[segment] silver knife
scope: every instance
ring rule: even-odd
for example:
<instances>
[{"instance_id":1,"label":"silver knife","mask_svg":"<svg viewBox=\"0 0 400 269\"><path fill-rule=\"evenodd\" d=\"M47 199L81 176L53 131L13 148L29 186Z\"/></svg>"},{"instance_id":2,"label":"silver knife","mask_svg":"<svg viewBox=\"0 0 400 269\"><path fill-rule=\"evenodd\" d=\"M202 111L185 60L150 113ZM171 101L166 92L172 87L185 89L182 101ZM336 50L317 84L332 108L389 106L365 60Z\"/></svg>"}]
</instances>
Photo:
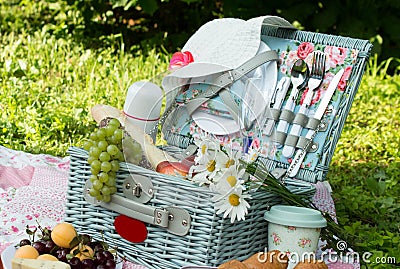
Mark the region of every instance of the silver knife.
<instances>
[{"instance_id":1,"label":"silver knife","mask_svg":"<svg viewBox=\"0 0 400 269\"><path fill-rule=\"evenodd\" d=\"M318 120L321 120L329 104L332 97L336 90L342 76L344 72L344 69L341 69L334 77L331 81L313 117ZM289 175L289 177L295 177L298 172L300 168L306 154L305 155L304 149L298 149L294 158L292 162L295 165L292 169ZM315 130L309 129L305 137L308 139L310 139L314 136Z\"/></svg>"}]
</instances>

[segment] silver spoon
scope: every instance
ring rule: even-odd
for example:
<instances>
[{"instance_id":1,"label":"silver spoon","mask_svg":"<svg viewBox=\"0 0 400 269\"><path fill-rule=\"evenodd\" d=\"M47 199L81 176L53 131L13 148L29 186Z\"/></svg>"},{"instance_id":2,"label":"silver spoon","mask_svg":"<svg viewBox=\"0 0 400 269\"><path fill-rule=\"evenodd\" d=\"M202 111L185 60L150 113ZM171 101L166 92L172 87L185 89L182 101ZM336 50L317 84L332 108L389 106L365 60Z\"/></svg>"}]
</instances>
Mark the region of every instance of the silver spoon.
<instances>
[{"instance_id":1,"label":"silver spoon","mask_svg":"<svg viewBox=\"0 0 400 269\"><path fill-rule=\"evenodd\" d=\"M308 66L304 60L300 59L298 59L293 65L291 71L291 81L293 85L294 86L292 87L297 89L297 95L299 90L305 87L308 81L310 74L310 72Z\"/></svg>"},{"instance_id":2,"label":"silver spoon","mask_svg":"<svg viewBox=\"0 0 400 269\"><path fill-rule=\"evenodd\" d=\"M307 83L309 76L309 69L307 65L304 60L300 59L293 64L291 71L291 82L293 86L288 99L283 109L285 110L294 111L295 106L295 102L301 89L304 88ZM280 120L277 127L277 132L287 133L288 128L289 124L286 120ZM277 141L277 144L280 146L282 141Z\"/></svg>"}]
</instances>

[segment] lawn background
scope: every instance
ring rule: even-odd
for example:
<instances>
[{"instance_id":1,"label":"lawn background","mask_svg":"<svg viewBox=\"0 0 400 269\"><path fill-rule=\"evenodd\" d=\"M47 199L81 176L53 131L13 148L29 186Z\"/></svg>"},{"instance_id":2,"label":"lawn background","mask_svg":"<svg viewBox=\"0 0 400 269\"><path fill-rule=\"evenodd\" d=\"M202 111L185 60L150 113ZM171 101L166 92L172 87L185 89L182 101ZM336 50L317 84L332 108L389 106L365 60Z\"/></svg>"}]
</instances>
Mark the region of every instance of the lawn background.
<instances>
[{"instance_id":1,"label":"lawn background","mask_svg":"<svg viewBox=\"0 0 400 269\"><path fill-rule=\"evenodd\" d=\"M36 5L6 5L4 1L0 1L1 38L0 45L0 145L14 149L32 153L44 153L64 157L69 146L80 146L82 142L96 126L89 113L90 107L98 103L106 103L118 107L123 107L127 87L135 81L161 77L167 69L167 64L172 52L162 48L126 46L123 35L116 33L110 33L101 37L96 47L93 40L71 33L66 22L75 19L79 26L79 16L71 13L60 19L65 25L46 23L46 18L37 18L40 26L24 20L37 17L41 9L49 10L48 4L37 0ZM394 257L400 263L400 207L399 203L400 153L400 136L399 132L400 118L400 77L397 70L388 71L388 67L400 63L398 58L390 58L385 61L379 61L376 55L372 55L336 149L328 175L336 204L339 223L352 234L361 235L362 239L358 244L364 247L377 257ZM367 268L398 268L400 265L378 264L369 264ZM65 2L58 1L51 4L61 4Z\"/></svg>"}]
</instances>

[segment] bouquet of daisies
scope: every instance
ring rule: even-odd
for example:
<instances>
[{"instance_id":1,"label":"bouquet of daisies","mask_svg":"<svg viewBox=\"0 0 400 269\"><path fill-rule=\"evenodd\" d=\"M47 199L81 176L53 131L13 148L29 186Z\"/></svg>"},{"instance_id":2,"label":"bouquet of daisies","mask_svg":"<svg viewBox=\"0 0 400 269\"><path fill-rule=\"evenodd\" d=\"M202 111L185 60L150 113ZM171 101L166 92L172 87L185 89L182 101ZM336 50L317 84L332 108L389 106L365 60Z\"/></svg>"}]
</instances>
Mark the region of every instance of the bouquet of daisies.
<instances>
[{"instance_id":1,"label":"bouquet of daisies","mask_svg":"<svg viewBox=\"0 0 400 269\"><path fill-rule=\"evenodd\" d=\"M241 150L236 149L232 144L226 144L222 145L219 139L209 135L201 134L193 140L198 148L197 154L194 160L194 164L190 169L188 179L202 186L208 186L215 194L213 198L214 206L218 214L223 214L224 218L229 216L232 223L236 220L244 220L250 206L247 200L251 198L249 180L252 178L245 172L248 164L257 158L258 152L254 148L250 147L247 153L243 154Z\"/></svg>"},{"instance_id":2,"label":"bouquet of daisies","mask_svg":"<svg viewBox=\"0 0 400 269\"><path fill-rule=\"evenodd\" d=\"M198 148L197 154L189 171L188 179L200 185L209 187L215 194L213 198L214 206L218 214L223 214L224 219L228 217L232 223L236 221L244 220L250 206L247 201L251 198L252 191L257 190L264 191L278 195L282 199L284 203L295 206L306 207L318 209L306 196L291 193L284 183L272 177L266 168L256 162L259 155L259 148L256 143L251 144L245 154L235 143L223 143L217 138L204 133L194 137L194 142ZM356 239L343 229L333 220L329 214L325 212L321 212L327 220L327 227L321 231L321 237L328 242L328 244L334 248L339 240L352 241Z\"/></svg>"}]
</instances>

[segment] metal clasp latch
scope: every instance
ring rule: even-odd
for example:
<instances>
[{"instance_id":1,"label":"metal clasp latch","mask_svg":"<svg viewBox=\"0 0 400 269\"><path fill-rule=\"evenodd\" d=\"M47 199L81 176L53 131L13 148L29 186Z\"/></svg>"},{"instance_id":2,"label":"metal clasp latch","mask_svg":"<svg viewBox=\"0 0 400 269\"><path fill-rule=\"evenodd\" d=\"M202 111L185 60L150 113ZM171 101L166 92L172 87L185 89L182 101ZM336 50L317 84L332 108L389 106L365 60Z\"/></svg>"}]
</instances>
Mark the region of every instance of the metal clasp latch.
<instances>
[{"instance_id":1,"label":"metal clasp latch","mask_svg":"<svg viewBox=\"0 0 400 269\"><path fill-rule=\"evenodd\" d=\"M140 184L138 183L133 189L133 195L134 195L139 198L140 197L142 193L142 189Z\"/></svg>"},{"instance_id":2,"label":"metal clasp latch","mask_svg":"<svg viewBox=\"0 0 400 269\"><path fill-rule=\"evenodd\" d=\"M129 199L142 203L145 203L149 201L153 196L154 192L154 188L150 179L150 178L140 175L130 175L125 178L125 179L123 183L124 189L123 187L123 192L125 196Z\"/></svg>"}]
</instances>

